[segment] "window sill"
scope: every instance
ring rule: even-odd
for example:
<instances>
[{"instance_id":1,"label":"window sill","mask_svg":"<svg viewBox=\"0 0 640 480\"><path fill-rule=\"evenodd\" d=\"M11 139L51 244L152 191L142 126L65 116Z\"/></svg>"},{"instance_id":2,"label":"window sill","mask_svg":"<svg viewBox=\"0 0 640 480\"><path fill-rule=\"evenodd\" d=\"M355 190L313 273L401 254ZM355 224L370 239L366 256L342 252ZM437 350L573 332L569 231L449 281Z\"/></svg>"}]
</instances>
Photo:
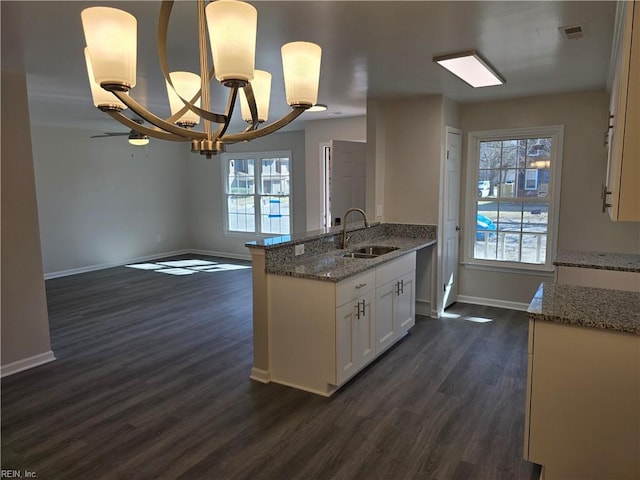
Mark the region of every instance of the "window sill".
<instances>
[{"instance_id":1,"label":"window sill","mask_svg":"<svg viewBox=\"0 0 640 480\"><path fill-rule=\"evenodd\" d=\"M229 237L233 237L253 240L269 238L285 236L290 234L257 234L254 232L249 232L233 231L225 230L224 235Z\"/></svg>"},{"instance_id":2,"label":"window sill","mask_svg":"<svg viewBox=\"0 0 640 480\"><path fill-rule=\"evenodd\" d=\"M530 275L554 278L554 266L548 267L543 265L539 266L532 266L530 267L522 265L503 265L468 262L460 262L464 267L473 270L480 270L523 275Z\"/></svg>"}]
</instances>

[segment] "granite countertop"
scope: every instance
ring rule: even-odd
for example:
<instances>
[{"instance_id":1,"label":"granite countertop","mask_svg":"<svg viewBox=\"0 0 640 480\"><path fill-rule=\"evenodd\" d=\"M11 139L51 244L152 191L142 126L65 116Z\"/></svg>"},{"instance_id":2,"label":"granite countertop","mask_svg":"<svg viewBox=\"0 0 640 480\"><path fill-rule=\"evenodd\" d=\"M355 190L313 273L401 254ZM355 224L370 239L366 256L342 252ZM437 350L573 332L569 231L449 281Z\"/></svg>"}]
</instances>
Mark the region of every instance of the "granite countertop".
<instances>
[{"instance_id":1,"label":"granite countertop","mask_svg":"<svg viewBox=\"0 0 640 480\"><path fill-rule=\"evenodd\" d=\"M640 272L640 254L628 254L600 252L580 251L560 250L554 262L555 266L562 266L620 271Z\"/></svg>"},{"instance_id":2,"label":"granite countertop","mask_svg":"<svg viewBox=\"0 0 640 480\"><path fill-rule=\"evenodd\" d=\"M557 323L612 330L631 334L640 335L640 292L636 292L579 286L566 284L545 283L541 284L530 304L528 310L529 318Z\"/></svg>"},{"instance_id":3,"label":"granite countertop","mask_svg":"<svg viewBox=\"0 0 640 480\"><path fill-rule=\"evenodd\" d=\"M342 234L343 230L343 226L337 226L299 233L259 239L245 243L248 248L262 249L267 250L277 248L288 245L292 245L313 240L318 239L332 235ZM347 232L364 228L364 222L350 222L347 228ZM369 228L381 225L380 222L369 222Z\"/></svg>"},{"instance_id":4,"label":"granite countertop","mask_svg":"<svg viewBox=\"0 0 640 480\"><path fill-rule=\"evenodd\" d=\"M336 282L365 271L416 250L435 244L436 240L430 240L422 238L413 238L386 236L348 246L346 250L337 249L332 251L284 264L279 264L267 269L267 273L310 279ZM391 246L398 247L398 250L373 258L362 259L358 258L346 258L341 256L346 252L353 251L360 247L369 245Z\"/></svg>"}]
</instances>

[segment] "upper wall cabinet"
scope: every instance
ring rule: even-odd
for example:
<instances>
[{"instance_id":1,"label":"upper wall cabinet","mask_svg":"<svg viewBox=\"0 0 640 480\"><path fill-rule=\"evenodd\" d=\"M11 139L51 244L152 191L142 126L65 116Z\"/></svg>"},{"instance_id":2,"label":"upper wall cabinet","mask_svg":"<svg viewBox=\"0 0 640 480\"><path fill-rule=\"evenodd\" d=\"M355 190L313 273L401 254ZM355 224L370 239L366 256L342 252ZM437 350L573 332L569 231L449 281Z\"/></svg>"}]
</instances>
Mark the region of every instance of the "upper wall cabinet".
<instances>
[{"instance_id":1,"label":"upper wall cabinet","mask_svg":"<svg viewBox=\"0 0 640 480\"><path fill-rule=\"evenodd\" d=\"M640 221L640 9L640 2L619 2L621 26L614 51L615 71L612 88L608 137L608 157L607 180L602 192L603 204L603 211L607 211L613 221Z\"/></svg>"}]
</instances>

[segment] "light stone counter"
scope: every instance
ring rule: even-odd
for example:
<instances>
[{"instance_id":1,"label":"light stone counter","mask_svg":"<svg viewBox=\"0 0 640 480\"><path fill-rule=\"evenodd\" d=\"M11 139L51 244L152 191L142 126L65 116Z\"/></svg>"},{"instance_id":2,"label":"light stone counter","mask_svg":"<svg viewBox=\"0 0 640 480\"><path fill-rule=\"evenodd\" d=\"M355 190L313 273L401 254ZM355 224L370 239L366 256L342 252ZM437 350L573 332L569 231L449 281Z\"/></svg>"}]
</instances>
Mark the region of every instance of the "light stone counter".
<instances>
[{"instance_id":1,"label":"light stone counter","mask_svg":"<svg viewBox=\"0 0 640 480\"><path fill-rule=\"evenodd\" d=\"M541 283L528 308L529 319L594 328L615 330L615 331L640 335L640 293L636 292L589 287L566 284Z\"/></svg>"},{"instance_id":2,"label":"light stone counter","mask_svg":"<svg viewBox=\"0 0 640 480\"><path fill-rule=\"evenodd\" d=\"M337 282L372 268L406 254L435 244L437 229L435 225L376 224L366 228L360 223L356 228L352 227L346 232L349 238L347 248L342 250L342 230L335 228L330 231L318 231L293 237L287 236L247 243L246 246L253 250L262 249L265 254L265 272L269 274L283 275L309 279ZM342 254L370 245L398 247L398 250L373 258L344 258ZM305 254L295 256L295 245L305 245Z\"/></svg>"},{"instance_id":3,"label":"light stone counter","mask_svg":"<svg viewBox=\"0 0 640 480\"><path fill-rule=\"evenodd\" d=\"M557 255L553 265L560 266L618 271L640 272L640 255L636 254L628 254L584 251L560 250Z\"/></svg>"}]
</instances>

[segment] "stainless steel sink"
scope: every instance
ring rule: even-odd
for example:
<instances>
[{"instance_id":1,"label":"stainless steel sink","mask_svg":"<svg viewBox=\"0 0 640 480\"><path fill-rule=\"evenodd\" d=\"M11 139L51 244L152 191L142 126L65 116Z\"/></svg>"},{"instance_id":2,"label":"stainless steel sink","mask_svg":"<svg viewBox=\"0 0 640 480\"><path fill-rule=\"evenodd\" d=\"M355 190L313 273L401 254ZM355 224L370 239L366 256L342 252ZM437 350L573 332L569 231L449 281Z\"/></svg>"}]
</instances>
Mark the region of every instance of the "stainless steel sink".
<instances>
[{"instance_id":1,"label":"stainless steel sink","mask_svg":"<svg viewBox=\"0 0 640 480\"><path fill-rule=\"evenodd\" d=\"M341 256L347 258L355 258L366 259L375 258L380 255L357 252L358 251L354 252L351 252L342 254Z\"/></svg>"},{"instance_id":2,"label":"stainless steel sink","mask_svg":"<svg viewBox=\"0 0 640 480\"><path fill-rule=\"evenodd\" d=\"M393 251L398 250L398 247L382 246L367 246L356 249L351 252L344 253L340 256L347 258L375 258L377 257Z\"/></svg>"},{"instance_id":3,"label":"stainless steel sink","mask_svg":"<svg viewBox=\"0 0 640 480\"><path fill-rule=\"evenodd\" d=\"M354 253L369 254L367 255L379 256L393 251L398 250L398 247L384 246L365 246L367 247L362 247L358 249L354 250Z\"/></svg>"}]
</instances>

